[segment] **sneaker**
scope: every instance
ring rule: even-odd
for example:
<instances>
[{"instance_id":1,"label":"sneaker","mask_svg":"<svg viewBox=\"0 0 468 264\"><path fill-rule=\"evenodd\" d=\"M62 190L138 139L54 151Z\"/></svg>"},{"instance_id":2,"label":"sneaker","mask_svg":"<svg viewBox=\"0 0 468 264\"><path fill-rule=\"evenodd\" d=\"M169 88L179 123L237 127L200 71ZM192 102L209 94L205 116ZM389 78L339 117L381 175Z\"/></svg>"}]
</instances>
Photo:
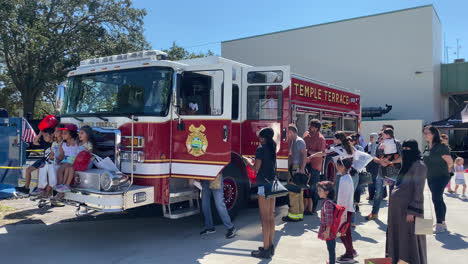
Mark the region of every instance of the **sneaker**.
<instances>
[{"instance_id":1,"label":"sneaker","mask_svg":"<svg viewBox=\"0 0 468 264\"><path fill-rule=\"evenodd\" d=\"M63 193L59 193L54 197L56 201L62 201L63 197L64 199L64 194Z\"/></svg>"},{"instance_id":2,"label":"sneaker","mask_svg":"<svg viewBox=\"0 0 468 264\"><path fill-rule=\"evenodd\" d=\"M445 222L442 224L446 232L447 231L448 231L446 222Z\"/></svg>"},{"instance_id":3,"label":"sneaker","mask_svg":"<svg viewBox=\"0 0 468 264\"><path fill-rule=\"evenodd\" d=\"M359 255L356 250L353 250L353 258L355 258L359 256Z\"/></svg>"},{"instance_id":4,"label":"sneaker","mask_svg":"<svg viewBox=\"0 0 468 264\"><path fill-rule=\"evenodd\" d=\"M65 205L65 204L55 199L57 198L53 197L51 199L50 197L50 202L52 207L64 207Z\"/></svg>"},{"instance_id":5,"label":"sneaker","mask_svg":"<svg viewBox=\"0 0 468 264\"><path fill-rule=\"evenodd\" d=\"M434 234L437 234L442 233L447 231L446 225L445 227L444 224L436 224L434 231Z\"/></svg>"},{"instance_id":6,"label":"sneaker","mask_svg":"<svg viewBox=\"0 0 468 264\"><path fill-rule=\"evenodd\" d=\"M56 188L57 192L61 193L68 192L71 190L65 185L60 185Z\"/></svg>"},{"instance_id":7,"label":"sneaker","mask_svg":"<svg viewBox=\"0 0 468 264\"><path fill-rule=\"evenodd\" d=\"M45 191L43 190L45 189L41 189L36 187L30 194L30 196L37 196L41 194L41 192Z\"/></svg>"},{"instance_id":8,"label":"sneaker","mask_svg":"<svg viewBox=\"0 0 468 264\"><path fill-rule=\"evenodd\" d=\"M270 248L270 252L272 256L275 254L275 248L273 244ZM261 251L265 250L264 249L264 247L259 247L258 249Z\"/></svg>"},{"instance_id":9,"label":"sneaker","mask_svg":"<svg viewBox=\"0 0 468 264\"><path fill-rule=\"evenodd\" d=\"M201 232L200 231L200 235L205 235L212 234L216 232L215 228L210 228L212 229L206 229Z\"/></svg>"},{"instance_id":10,"label":"sneaker","mask_svg":"<svg viewBox=\"0 0 468 264\"><path fill-rule=\"evenodd\" d=\"M304 211L304 215L314 215L314 212L310 211L306 211L308 210Z\"/></svg>"},{"instance_id":11,"label":"sneaker","mask_svg":"<svg viewBox=\"0 0 468 264\"><path fill-rule=\"evenodd\" d=\"M378 218L378 214L371 214L373 213L370 214L364 218L368 221L375 220L379 219Z\"/></svg>"},{"instance_id":12,"label":"sneaker","mask_svg":"<svg viewBox=\"0 0 468 264\"><path fill-rule=\"evenodd\" d=\"M353 257L349 257L345 255L340 256L339 258L337 258L336 262L339 263L354 263L354 259Z\"/></svg>"},{"instance_id":13,"label":"sneaker","mask_svg":"<svg viewBox=\"0 0 468 264\"><path fill-rule=\"evenodd\" d=\"M463 195L462 193L461 198L466 198L467 197L464 193Z\"/></svg>"},{"instance_id":14,"label":"sneaker","mask_svg":"<svg viewBox=\"0 0 468 264\"><path fill-rule=\"evenodd\" d=\"M18 194L23 195L29 195L30 189L23 186L24 187L15 187L15 190Z\"/></svg>"},{"instance_id":15,"label":"sneaker","mask_svg":"<svg viewBox=\"0 0 468 264\"><path fill-rule=\"evenodd\" d=\"M234 227L230 228L226 234L226 238L229 239L234 238L236 235L237 229L233 226Z\"/></svg>"},{"instance_id":16,"label":"sneaker","mask_svg":"<svg viewBox=\"0 0 468 264\"><path fill-rule=\"evenodd\" d=\"M270 250L256 250L251 252L251 256L258 258L267 259L271 258L272 255L271 254Z\"/></svg>"}]
</instances>

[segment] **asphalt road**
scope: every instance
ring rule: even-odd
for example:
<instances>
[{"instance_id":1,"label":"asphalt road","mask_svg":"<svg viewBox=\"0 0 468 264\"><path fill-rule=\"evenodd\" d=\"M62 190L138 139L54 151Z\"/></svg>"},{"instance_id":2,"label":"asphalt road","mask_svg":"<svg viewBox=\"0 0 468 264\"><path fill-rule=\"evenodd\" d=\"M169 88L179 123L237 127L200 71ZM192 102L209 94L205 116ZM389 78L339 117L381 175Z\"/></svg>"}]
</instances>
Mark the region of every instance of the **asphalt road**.
<instances>
[{"instance_id":1,"label":"asphalt road","mask_svg":"<svg viewBox=\"0 0 468 264\"><path fill-rule=\"evenodd\" d=\"M261 231L258 210L255 206L245 209L234 221L239 230L236 238L228 240L224 238L225 228L217 225L217 233L203 237L198 235L203 225L200 215L178 220L169 220L160 216L160 211L155 208L146 208L122 214L110 214L93 217L85 217L75 218L73 207L38 209L35 203L25 199L0 201L0 263L172 263L324 263L328 257L325 243L316 238L320 219L316 216L309 216L301 223L282 223L281 218L287 211L286 204L276 208L276 253L272 260L260 260L250 257L250 251L262 245ZM450 233L433 236L428 236L428 247L429 263L468 263L468 201L451 196L446 198L448 210L447 220ZM386 220L387 212L385 200L380 216L381 220L374 222L366 222L359 214L357 218L358 225L353 234L356 249L360 255L357 259L362 264L365 258L384 257ZM362 215L368 215L372 206L366 201L361 206ZM342 254L344 250L343 244L337 242L337 254ZM426 207L429 203L426 195ZM427 207L427 217L430 212Z\"/></svg>"}]
</instances>

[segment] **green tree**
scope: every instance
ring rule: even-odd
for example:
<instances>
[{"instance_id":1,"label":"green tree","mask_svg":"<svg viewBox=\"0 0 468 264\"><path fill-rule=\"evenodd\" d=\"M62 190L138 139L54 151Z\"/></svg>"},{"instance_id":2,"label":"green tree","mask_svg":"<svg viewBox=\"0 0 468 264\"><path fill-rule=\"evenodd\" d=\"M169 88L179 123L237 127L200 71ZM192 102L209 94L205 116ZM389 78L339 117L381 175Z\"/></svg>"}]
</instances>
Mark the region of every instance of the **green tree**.
<instances>
[{"instance_id":1,"label":"green tree","mask_svg":"<svg viewBox=\"0 0 468 264\"><path fill-rule=\"evenodd\" d=\"M177 45L174 41L172 45L169 49L164 49L163 51L167 53L169 57L169 59L175 61L187 59L201 58L202 57L212 56L215 54L210 50L209 50L205 53L199 53L189 52L184 48L180 46Z\"/></svg>"},{"instance_id":2,"label":"green tree","mask_svg":"<svg viewBox=\"0 0 468 264\"><path fill-rule=\"evenodd\" d=\"M16 116L21 106L22 108L20 93L16 89L7 73L5 72L4 65L0 63L0 108L4 108L7 109L11 116Z\"/></svg>"},{"instance_id":3,"label":"green tree","mask_svg":"<svg viewBox=\"0 0 468 264\"><path fill-rule=\"evenodd\" d=\"M77 66L81 60L91 57L106 56L151 48L143 36L143 18L146 14L146 10L133 8L131 0L0 0L0 59L6 66L6 72L11 80L11 84L20 93L23 104L24 113L34 113L36 102L48 97L53 93L57 84L65 80L67 72Z\"/></svg>"}]
</instances>

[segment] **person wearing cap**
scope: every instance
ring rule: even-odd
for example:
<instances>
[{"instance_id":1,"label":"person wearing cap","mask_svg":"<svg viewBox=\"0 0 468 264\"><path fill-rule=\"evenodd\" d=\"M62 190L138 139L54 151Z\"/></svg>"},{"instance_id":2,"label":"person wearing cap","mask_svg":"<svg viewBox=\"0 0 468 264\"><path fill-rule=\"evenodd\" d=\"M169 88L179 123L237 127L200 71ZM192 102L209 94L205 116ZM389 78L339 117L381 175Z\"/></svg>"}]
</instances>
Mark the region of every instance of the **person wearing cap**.
<instances>
[{"instance_id":1,"label":"person wearing cap","mask_svg":"<svg viewBox=\"0 0 468 264\"><path fill-rule=\"evenodd\" d=\"M21 187L15 187L16 193L20 196L26 196L30 194L30 188L31 176L32 172L37 170L45 165L46 160L50 153L50 149L53 141L53 135L56 129L52 128L46 128L39 133L33 140L33 145L40 146L41 149L44 149L44 157L38 160L26 169L25 174L25 185ZM39 195L40 191L37 187L31 193L31 195Z\"/></svg>"},{"instance_id":2,"label":"person wearing cap","mask_svg":"<svg viewBox=\"0 0 468 264\"><path fill-rule=\"evenodd\" d=\"M316 184L319 182L323 164L323 157L315 157L309 159L309 163L307 164L309 176L309 183L310 189L306 191L305 200L305 208L304 215L310 215L314 214L317 209L317 206L319 198L317 191ZM303 138L305 142L308 156L325 151L326 149L326 141L324 137L320 132L321 125L321 121L317 119L312 119L309 124L309 130L305 132Z\"/></svg>"},{"instance_id":3,"label":"person wearing cap","mask_svg":"<svg viewBox=\"0 0 468 264\"><path fill-rule=\"evenodd\" d=\"M76 157L79 152L77 126L73 124L66 124L62 127L58 129L63 131L62 133L63 142L60 148L60 153L58 159L61 163L61 164L57 172L57 184L55 188L59 193L56 198L59 200L63 198L63 192L70 192L70 185L74 176L74 170L72 166Z\"/></svg>"},{"instance_id":4,"label":"person wearing cap","mask_svg":"<svg viewBox=\"0 0 468 264\"><path fill-rule=\"evenodd\" d=\"M302 138L298 136L298 131L296 125L290 124L288 127L288 137L290 144L289 164L289 168L290 176L288 180L289 181L288 185L298 185L293 181L293 177L295 173L305 174L305 167L307 163L307 153L306 144ZM289 190L289 201L290 207L288 211L288 215L283 217L282 220L286 222L297 222L303 220L304 206L303 195L303 191L302 189L297 193Z\"/></svg>"},{"instance_id":5,"label":"person wearing cap","mask_svg":"<svg viewBox=\"0 0 468 264\"><path fill-rule=\"evenodd\" d=\"M274 216L275 198L268 197L268 190L264 189L270 187L275 179L276 175L275 163L276 165L276 149L277 145L273 139L274 135L273 128L267 127L260 130L258 134L260 145L256 150L255 159L253 166L251 161L244 157L245 164L253 169L257 172L256 178L258 187L258 201L261 219L263 239L263 247L251 252L251 256L259 258L269 258L274 255L274 237L275 229Z\"/></svg>"}]
</instances>

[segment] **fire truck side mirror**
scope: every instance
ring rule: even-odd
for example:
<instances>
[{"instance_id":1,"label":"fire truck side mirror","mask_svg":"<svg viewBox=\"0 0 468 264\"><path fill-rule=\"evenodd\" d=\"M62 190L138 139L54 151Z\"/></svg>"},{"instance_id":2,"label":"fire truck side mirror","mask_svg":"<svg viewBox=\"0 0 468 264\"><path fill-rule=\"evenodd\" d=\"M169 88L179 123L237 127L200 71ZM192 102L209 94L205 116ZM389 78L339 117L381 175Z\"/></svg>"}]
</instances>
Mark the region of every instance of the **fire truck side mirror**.
<instances>
[{"instance_id":1,"label":"fire truck side mirror","mask_svg":"<svg viewBox=\"0 0 468 264\"><path fill-rule=\"evenodd\" d=\"M63 106L63 101L65 96L66 86L61 84L57 86L56 97L56 111L59 112L61 111Z\"/></svg>"},{"instance_id":2,"label":"fire truck side mirror","mask_svg":"<svg viewBox=\"0 0 468 264\"><path fill-rule=\"evenodd\" d=\"M174 75L174 79L176 80L174 84L173 91L173 104L175 108L176 106L177 112L182 105L181 92L181 85L183 74L184 73L179 73L175 72Z\"/></svg>"}]
</instances>

